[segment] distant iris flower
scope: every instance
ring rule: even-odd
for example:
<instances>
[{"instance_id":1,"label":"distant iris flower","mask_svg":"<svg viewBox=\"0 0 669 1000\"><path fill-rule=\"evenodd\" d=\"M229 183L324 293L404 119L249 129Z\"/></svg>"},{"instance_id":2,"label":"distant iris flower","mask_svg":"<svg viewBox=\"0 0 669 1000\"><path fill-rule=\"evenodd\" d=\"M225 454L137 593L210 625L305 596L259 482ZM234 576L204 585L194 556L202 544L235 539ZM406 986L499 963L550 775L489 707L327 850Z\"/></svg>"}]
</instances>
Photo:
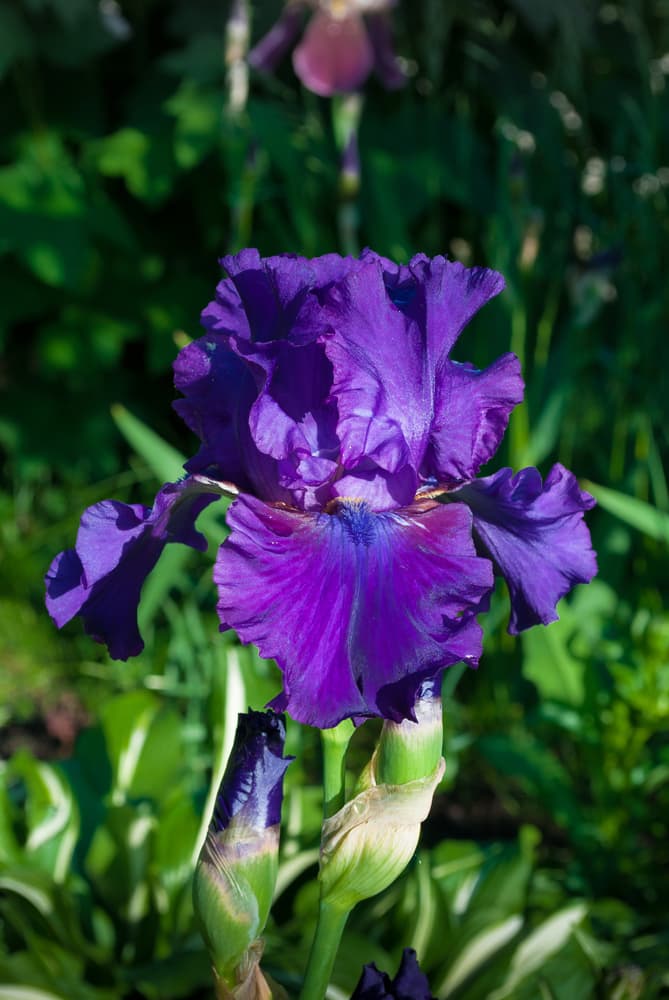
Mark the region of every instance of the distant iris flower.
<instances>
[{"instance_id":1,"label":"distant iris flower","mask_svg":"<svg viewBox=\"0 0 669 1000\"><path fill-rule=\"evenodd\" d=\"M183 395L173 406L202 442L198 453L186 465L188 478L161 488L152 509L105 500L84 513L75 548L58 555L47 574L47 605L58 627L79 613L90 635L108 644L112 656L123 659L142 650L136 615L141 584L168 540L204 547L192 524L201 509L223 491L239 493L227 514L231 533L219 550L214 573L222 629L234 628L243 642L255 642L263 656L276 659L283 674L283 691L271 705L322 729L349 717L411 718L420 688L454 662L478 663L482 635L475 616L489 604L494 569L505 577L511 593L511 633L557 619L555 605L576 583L589 581L597 570L583 513L595 503L563 466L554 465L543 484L537 469L502 470L480 479L476 474L498 449L512 409L524 396L518 358L507 353L483 370L452 360L450 353L467 321L505 285L498 272L420 255L399 266L367 250L357 259L329 255L311 260L289 255L263 259L252 249L222 261L227 273L201 318L207 333L183 349L175 362L175 385Z\"/></svg>"},{"instance_id":2,"label":"distant iris flower","mask_svg":"<svg viewBox=\"0 0 669 1000\"><path fill-rule=\"evenodd\" d=\"M346 93L358 90L374 70L385 87L393 89L403 85L405 77L398 65L393 49L389 12L397 0L288 0L279 19L270 31L250 52L249 61L256 69L272 72L300 36L305 11L314 10L301 40L293 51L293 65L296 74L305 86L317 94L328 97L338 93Z\"/></svg>"}]
</instances>

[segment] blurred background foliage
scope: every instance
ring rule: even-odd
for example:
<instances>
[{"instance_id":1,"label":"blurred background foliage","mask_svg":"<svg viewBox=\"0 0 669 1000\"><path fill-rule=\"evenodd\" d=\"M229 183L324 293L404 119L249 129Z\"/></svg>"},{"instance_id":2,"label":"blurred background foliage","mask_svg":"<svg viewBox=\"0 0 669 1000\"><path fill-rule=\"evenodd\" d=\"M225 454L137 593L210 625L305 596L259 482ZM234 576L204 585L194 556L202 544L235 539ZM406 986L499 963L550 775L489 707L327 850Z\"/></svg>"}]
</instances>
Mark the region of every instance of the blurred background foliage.
<instances>
[{"instance_id":1,"label":"blurred background foliage","mask_svg":"<svg viewBox=\"0 0 669 1000\"><path fill-rule=\"evenodd\" d=\"M278 687L276 669L217 633L210 563L225 529L221 514L206 514L209 557L168 550L142 596L141 619L147 651L129 664L113 663L73 625L58 635L43 609L42 577L54 553L71 544L82 507L108 496L150 503L156 484L175 477L193 442L171 412L171 362L179 345L198 334L198 313L212 295L221 253L253 244L266 254L290 251L311 255L360 244L399 260L421 251L499 268L508 290L478 316L459 346L460 358L484 365L509 348L523 360L528 399L514 414L500 464L568 464L600 500L590 519L600 564L599 579L562 604L560 623L514 640L506 634L507 603L500 591L486 621L486 652L477 675L452 667L445 678L447 772L416 860L396 886L354 914L336 973L334 1000L349 994L366 960L393 971L403 945L415 946L437 995L462 1000L608 997L621 1000L669 995L669 673L667 424L669 184L669 5L666 0L474 0L403 0L394 12L397 46L410 80L394 94L369 81L360 128L361 182L357 198L341 187L334 125L339 106L300 89L287 60L274 78L252 75L248 105L240 115L228 114L223 39L228 7L210 0L0 0L0 398L0 565L0 998L208 997L208 965L193 923L188 882L206 808L241 708L262 706ZM296 984L315 917L314 875L320 816L315 733L290 727L291 748L300 758L289 770L280 892L267 936L267 967L290 988ZM355 735L350 768L362 766L373 744L374 722ZM280 4L267 0L254 9L253 39L272 25Z\"/></svg>"}]
</instances>

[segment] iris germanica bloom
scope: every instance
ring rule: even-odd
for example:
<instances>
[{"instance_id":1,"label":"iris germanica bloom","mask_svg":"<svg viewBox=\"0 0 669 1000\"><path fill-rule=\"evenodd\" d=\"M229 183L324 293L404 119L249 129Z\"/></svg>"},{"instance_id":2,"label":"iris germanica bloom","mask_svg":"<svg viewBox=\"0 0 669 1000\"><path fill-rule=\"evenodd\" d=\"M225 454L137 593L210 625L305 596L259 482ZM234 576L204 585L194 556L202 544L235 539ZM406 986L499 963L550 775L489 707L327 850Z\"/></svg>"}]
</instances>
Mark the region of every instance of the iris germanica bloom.
<instances>
[{"instance_id":1,"label":"iris germanica bloom","mask_svg":"<svg viewBox=\"0 0 669 1000\"><path fill-rule=\"evenodd\" d=\"M453 360L450 353L467 322L505 283L497 272L419 255L400 266L367 250L357 259L329 255L311 260L289 255L263 259L253 249L222 260L227 273L201 318L206 334L183 349L175 362L175 384L183 397L173 405L202 444L187 466L188 478L162 488L152 510L106 501L85 512L75 548L57 557L47 575L47 606L59 627L79 613L90 635L107 643L113 656L125 658L140 651L135 610L142 582L168 540L202 547L202 538L191 526L200 509L223 491L239 493L227 514L231 533L219 551L214 573L222 629L234 628L243 642L255 642L263 656L276 659L283 674L283 690L272 704L300 721L326 728L347 717L413 718L413 707L425 682L437 681L445 667L461 660L475 666L481 653L481 631L475 616L488 605L495 570L506 578L511 593L511 633L557 619L556 604L576 583L589 581L597 569L583 515L595 502L562 465L554 465L543 483L537 469L501 470L483 478L475 477L499 447L512 409L524 396L519 361L507 353L482 370Z\"/></svg>"},{"instance_id":2,"label":"iris germanica bloom","mask_svg":"<svg viewBox=\"0 0 669 1000\"><path fill-rule=\"evenodd\" d=\"M352 92L360 87L374 70L385 87L392 89L403 85L405 77L398 65L393 50L389 12L397 0L288 0L281 16L269 33L255 46L249 55L251 65L265 71L273 71L301 34L304 11L313 11L301 41L293 51L293 66L296 74L307 88L322 96Z\"/></svg>"},{"instance_id":3,"label":"iris germanica bloom","mask_svg":"<svg viewBox=\"0 0 669 1000\"><path fill-rule=\"evenodd\" d=\"M387 974L378 970L373 962L365 966L360 980L350 1000L433 1000L427 977L420 971L415 950L405 947L397 975L391 980Z\"/></svg>"}]
</instances>

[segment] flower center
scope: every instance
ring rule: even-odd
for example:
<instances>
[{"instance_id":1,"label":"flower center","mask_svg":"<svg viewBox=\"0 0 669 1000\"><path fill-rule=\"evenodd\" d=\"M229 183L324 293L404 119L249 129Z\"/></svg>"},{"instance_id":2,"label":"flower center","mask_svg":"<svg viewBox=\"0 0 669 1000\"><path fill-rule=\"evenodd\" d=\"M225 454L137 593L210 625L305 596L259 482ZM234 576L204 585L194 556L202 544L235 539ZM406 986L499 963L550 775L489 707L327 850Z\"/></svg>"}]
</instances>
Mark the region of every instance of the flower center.
<instances>
[{"instance_id":1,"label":"flower center","mask_svg":"<svg viewBox=\"0 0 669 1000\"><path fill-rule=\"evenodd\" d=\"M368 546L372 544L378 529L378 523L377 516L367 501L361 498L354 498L342 497L330 502L325 512L332 516L336 516L345 529L354 544Z\"/></svg>"}]
</instances>

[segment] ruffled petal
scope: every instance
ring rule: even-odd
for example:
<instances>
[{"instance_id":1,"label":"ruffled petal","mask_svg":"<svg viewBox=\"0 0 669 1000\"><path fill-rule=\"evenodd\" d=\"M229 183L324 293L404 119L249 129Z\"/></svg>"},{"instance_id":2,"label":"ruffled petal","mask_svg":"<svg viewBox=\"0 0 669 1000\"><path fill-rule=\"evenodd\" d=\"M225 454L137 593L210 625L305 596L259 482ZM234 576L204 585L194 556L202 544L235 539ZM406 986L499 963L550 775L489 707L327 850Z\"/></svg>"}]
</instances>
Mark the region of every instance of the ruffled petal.
<instances>
[{"instance_id":1,"label":"ruffled petal","mask_svg":"<svg viewBox=\"0 0 669 1000\"><path fill-rule=\"evenodd\" d=\"M335 474L338 448L336 403L331 399L332 367L321 344L315 343L322 327L313 293L340 277L356 263L335 253L311 260L291 255L262 259L256 250L247 250L221 261L230 275L217 287L217 297L202 314L202 321L214 340L219 337L242 361L256 388L247 413L252 448L276 460L276 483L294 505L308 508L318 506L318 488ZM262 489L253 478L254 491L269 501L283 498L267 487L268 468L264 468ZM206 413L210 424L217 424L222 402Z\"/></svg>"},{"instance_id":2,"label":"ruffled petal","mask_svg":"<svg viewBox=\"0 0 669 1000\"><path fill-rule=\"evenodd\" d=\"M175 386L186 398L174 401L173 407L189 427L201 440L202 444L197 454L186 463L186 470L193 474L211 472L217 477L234 483L242 490L251 490L267 500L291 501L291 493L281 485L281 470L277 461L260 450L253 439L249 423L251 410L256 398L256 386L248 366L229 348L226 338L222 334L211 333L182 348L174 364Z\"/></svg>"},{"instance_id":3,"label":"ruffled petal","mask_svg":"<svg viewBox=\"0 0 669 1000\"><path fill-rule=\"evenodd\" d=\"M296 74L305 86L320 96L329 97L337 93L347 93L357 90L369 76L374 65L374 51L361 16L355 13L342 17L334 17L322 9L316 12L310 20L302 40L293 52L293 65Z\"/></svg>"},{"instance_id":4,"label":"ruffled petal","mask_svg":"<svg viewBox=\"0 0 669 1000\"><path fill-rule=\"evenodd\" d=\"M323 317L329 322L330 333L325 342L325 350L333 366L333 395L337 401L339 416L337 431L341 444L341 461L348 472L365 460L390 473L402 473L407 465L413 470L413 479L402 502L410 503L418 484L418 468L428 439L432 407L433 380L427 366L422 334L391 301L387 293L380 261L370 258L321 295Z\"/></svg>"},{"instance_id":5,"label":"ruffled petal","mask_svg":"<svg viewBox=\"0 0 669 1000\"><path fill-rule=\"evenodd\" d=\"M111 657L124 660L141 652L143 645L137 622L137 611L142 585L168 542L178 542L203 551L207 545L205 537L195 529L194 522L201 511L226 491L220 486L204 479L188 478L177 483L165 485L157 495L153 508L107 500L89 507L82 516L75 548L59 554L52 563L45 577L47 608L59 629L76 615L81 615L87 633L100 642L107 644Z\"/></svg>"},{"instance_id":6,"label":"ruffled petal","mask_svg":"<svg viewBox=\"0 0 669 1000\"><path fill-rule=\"evenodd\" d=\"M435 478L441 484L455 484L469 481L475 477L480 467L488 461L496 451L506 430L511 410L522 400L524 387L519 361L515 355L506 353L484 371L448 360L442 365L435 392L434 415L430 432L430 439L422 470L425 479Z\"/></svg>"},{"instance_id":7,"label":"ruffled petal","mask_svg":"<svg viewBox=\"0 0 669 1000\"><path fill-rule=\"evenodd\" d=\"M481 267L467 268L459 262L452 262L441 256L430 258L421 253L414 256L407 265L398 264L366 248L361 255L361 261L375 262L381 267L388 294L393 304L415 322L423 333L426 353L430 360L430 370L437 370L448 355L465 326L486 303L504 289L505 283L503 276L493 270Z\"/></svg>"},{"instance_id":8,"label":"ruffled petal","mask_svg":"<svg viewBox=\"0 0 669 1000\"><path fill-rule=\"evenodd\" d=\"M376 515L366 502L341 502L336 513L311 515L268 506L249 496L240 496L227 513L232 533L221 548L213 575L219 589L218 609L223 629L234 628L243 642L254 642L264 657L275 658L284 675L284 693L273 702L273 707L287 710L299 721L326 729L346 717L376 715L397 720L412 717L416 697L423 681L435 677L445 667L462 659L475 664L480 652L481 632L473 616L492 585L491 563L476 556L471 537L471 515L464 505L436 505Z\"/></svg>"},{"instance_id":9,"label":"ruffled petal","mask_svg":"<svg viewBox=\"0 0 669 1000\"><path fill-rule=\"evenodd\" d=\"M228 275L217 286L215 300L204 309L201 317L203 326L208 330L228 335L235 350L261 367L267 354L272 357L272 344L285 341L297 347L312 342L319 335L308 307L311 293L343 277L356 262L353 258L344 258L336 254L329 254L310 259L291 254L262 258L256 249L246 249L237 254L222 258L221 263Z\"/></svg>"},{"instance_id":10,"label":"ruffled petal","mask_svg":"<svg viewBox=\"0 0 669 1000\"><path fill-rule=\"evenodd\" d=\"M410 467L415 479L399 502L407 504L419 485L419 476L453 482L468 480L493 453L503 435L511 408L523 397L517 360L507 355L483 372L450 361L448 354L463 326L491 296L503 288L501 275L484 269L469 269L441 258L414 257L409 265L396 265L368 250L363 252L359 266L318 295L329 331L324 344L334 372L332 393L338 404L342 464L349 474L365 459L387 473L400 474ZM394 494L400 496L399 485L395 483Z\"/></svg>"},{"instance_id":11,"label":"ruffled petal","mask_svg":"<svg viewBox=\"0 0 669 1000\"><path fill-rule=\"evenodd\" d=\"M396 298L401 296L407 301L404 310L425 332L428 343L428 349L434 368L447 357L463 329L484 304L503 290L505 283L503 276L497 272L483 267L466 268L460 262L451 262L440 256L430 259L421 254L412 259L407 269L398 269L398 276L395 293ZM407 278L407 270L412 277Z\"/></svg>"},{"instance_id":12,"label":"ruffled petal","mask_svg":"<svg viewBox=\"0 0 669 1000\"><path fill-rule=\"evenodd\" d=\"M180 351L173 365L175 387L186 398L176 400L172 406L186 424L200 439L202 444L198 453L187 464L188 471L194 473L216 467L222 477L236 483L243 491L252 487L245 452L240 446L240 438L248 424L248 416L255 397L255 386L251 374L243 362L228 347L224 337L212 333L189 344Z\"/></svg>"},{"instance_id":13,"label":"ruffled petal","mask_svg":"<svg viewBox=\"0 0 669 1000\"><path fill-rule=\"evenodd\" d=\"M454 500L466 502L473 512L475 532L508 584L511 597L511 615L509 630L513 635L538 623L548 624L558 619L556 604L576 583L588 583L597 571L596 558L583 514L595 505L594 497L580 490L575 476L561 465L555 464L543 484L539 472L533 468L527 468L514 475L511 469L504 469L491 476L477 480L451 494Z\"/></svg>"}]
</instances>

